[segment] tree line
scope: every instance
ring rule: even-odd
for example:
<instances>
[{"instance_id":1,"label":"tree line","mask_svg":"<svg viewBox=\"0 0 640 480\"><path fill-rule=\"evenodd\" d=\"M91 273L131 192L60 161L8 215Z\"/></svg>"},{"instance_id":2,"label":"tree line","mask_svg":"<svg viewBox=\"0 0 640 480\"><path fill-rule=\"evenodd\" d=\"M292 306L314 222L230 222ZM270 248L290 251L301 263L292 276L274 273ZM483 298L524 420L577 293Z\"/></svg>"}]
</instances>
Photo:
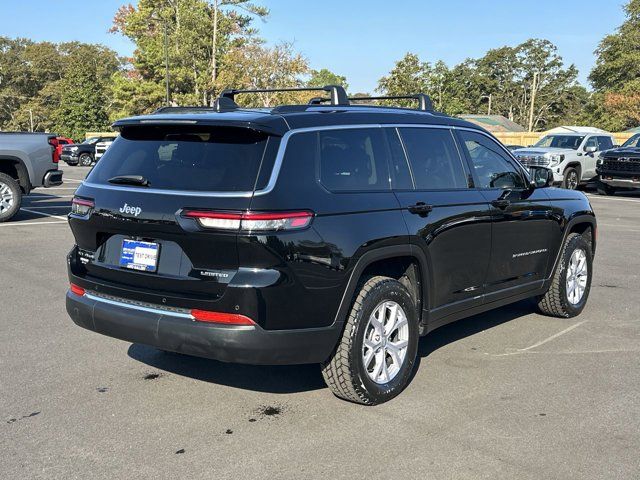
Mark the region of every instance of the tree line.
<instances>
[{"instance_id":1,"label":"tree line","mask_svg":"<svg viewBox=\"0 0 640 480\"><path fill-rule=\"evenodd\" d=\"M258 24L268 17L270 11L247 0L140 0L136 6L124 5L115 13L111 33L129 38L136 45L132 57L124 58L105 46L75 42L60 43L34 42L28 39L0 37L0 130L54 131L80 140L87 131L105 130L117 118L150 112L163 105L210 105L222 89L309 86L340 84L348 88L347 79L326 69L311 70L308 60L288 42L269 46L259 36ZM577 68L564 62L555 45L545 39L531 39L516 46L505 46L490 50L482 58L469 59L451 68L442 61L429 62L410 52L396 62L392 70L378 81L376 94L391 95L424 92L430 95L437 110L450 114L477 113L500 114L530 129L540 131L559 125L576 124L591 125L615 132L640 125L640 0L631 0L624 6L626 19L620 27L601 41L596 52L596 63L589 77L591 91L579 83ZM279 93L237 97L244 106L270 106L286 102L306 102L314 93Z\"/></svg>"}]
</instances>

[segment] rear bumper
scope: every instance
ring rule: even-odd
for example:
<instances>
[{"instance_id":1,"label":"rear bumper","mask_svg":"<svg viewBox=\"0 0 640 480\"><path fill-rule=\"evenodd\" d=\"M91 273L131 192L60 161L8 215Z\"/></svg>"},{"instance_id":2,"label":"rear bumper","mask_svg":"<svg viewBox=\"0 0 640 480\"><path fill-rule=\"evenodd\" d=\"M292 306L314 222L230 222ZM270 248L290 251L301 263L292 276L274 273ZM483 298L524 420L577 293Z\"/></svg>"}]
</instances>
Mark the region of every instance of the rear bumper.
<instances>
[{"instance_id":1,"label":"rear bumper","mask_svg":"<svg viewBox=\"0 0 640 480\"><path fill-rule=\"evenodd\" d=\"M131 342L149 345L160 349L227 362L271 365L317 363L327 360L338 340L343 325L335 324L329 327L289 330L265 330L259 326L231 326L194 321L183 314L132 305L87 294L80 296L68 291L66 297L66 309L73 321L81 327L109 336Z\"/></svg>"},{"instance_id":2,"label":"rear bumper","mask_svg":"<svg viewBox=\"0 0 640 480\"><path fill-rule=\"evenodd\" d=\"M61 185L63 182L63 171L59 170L51 170L46 173L43 179L43 186L48 188L49 187L53 187Z\"/></svg>"}]
</instances>

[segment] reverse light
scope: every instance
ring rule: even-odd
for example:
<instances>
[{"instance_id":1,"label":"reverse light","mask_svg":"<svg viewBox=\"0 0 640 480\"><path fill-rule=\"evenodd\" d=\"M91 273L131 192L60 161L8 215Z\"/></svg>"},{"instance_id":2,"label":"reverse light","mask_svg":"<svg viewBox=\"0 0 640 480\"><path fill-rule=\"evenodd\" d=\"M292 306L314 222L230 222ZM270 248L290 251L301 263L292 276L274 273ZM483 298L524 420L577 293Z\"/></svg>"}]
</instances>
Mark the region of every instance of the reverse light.
<instances>
[{"instance_id":1,"label":"reverse light","mask_svg":"<svg viewBox=\"0 0 640 480\"><path fill-rule=\"evenodd\" d=\"M232 325L237 325L252 326L256 323L248 317L238 314L232 314L194 309L190 312L195 321L213 323Z\"/></svg>"},{"instance_id":2,"label":"reverse light","mask_svg":"<svg viewBox=\"0 0 640 480\"><path fill-rule=\"evenodd\" d=\"M183 216L196 219L201 227L208 228L226 230L269 231L295 230L307 227L312 221L314 214L309 211L287 212L216 212L206 211L188 210L183 212Z\"/></svg>"},{"instance_id":3,"label":"reverse light","mask_svg":"<svg viewBox=\"0 0 640 480\"><path fill-rule=\"evenodd\" d=\"M75 284L71 283L70 286L70 291L74 294L80 296L84 296L85 294L85 289Z\"/></svg>"},{"instance_id":4,"label":"reverse light","mask_svg":"<svg viewBox=\"0 0 640 480\"><path fill-rule=\"evenodd\" d=\"M72 201L71 213L80 216L84 216L88 215L91 210L95 206L93 201L86 199L78 197L74 197Z\"/></svg>"}]
</instances>

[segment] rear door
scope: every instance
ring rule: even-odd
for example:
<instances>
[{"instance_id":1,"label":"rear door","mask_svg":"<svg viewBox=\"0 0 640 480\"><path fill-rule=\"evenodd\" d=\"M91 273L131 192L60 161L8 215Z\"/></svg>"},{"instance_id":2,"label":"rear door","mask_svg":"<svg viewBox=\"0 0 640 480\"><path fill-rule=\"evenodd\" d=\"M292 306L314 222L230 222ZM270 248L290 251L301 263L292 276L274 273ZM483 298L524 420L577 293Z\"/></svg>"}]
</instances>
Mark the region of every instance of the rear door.
<instances>
[{"instance_id":1,"label":"rear door","mask_svg":"<svg viewBox=\"0 0 640 480\"><path fill-rule=\"evenodd\" d=\"M469 172L460 154L451 130L447 128L433 128L405 127L387 130L393 156L392 173L395 193L403 209L403 215L409 230L411 242L423 250L429 262L429 304L433 316L440 317L481 304L484 280L486 276L491 245L491 220L487 201L478 190L471 188Z\"/></svg>"},{"instance_id":2,"label":"rear door","mask_svg":"<svg viewBox=\"0 0 640 480\"><path fill-rule=\"evenodd\" d=\"M530 189L523 172L502 146L488 136L477 132L461 130L457 133L472 170L475 183L481 193L490 204L492 220L492 234L491 259L486 278L486 302L516 294L527 289L534 289L545 276L550 254L553 222L549 200L543 189Z\"/></svg>"},{"instance_id":3,"label":"rear door","mask_svg":"<svg viewBox=\"0 0 640 480\"><path fill-rule=\"evenodd\" d=\"M75 194L95 204L92 214L85 218L71 215L70 224L78 245L88 255L83 274L120 287L143 288L159 295L189 298L214 299L220 297L238 268L237 232L202 228L200 220L184 216L187 211L212 210L226 212L248 210L255 186L261 189L268 175L259 175L262 167L270 171L280 139L245 127L166 126L126 127ZM136 247L149 254L147 261L137 262L133 257Z\"/></svg>"}]
</instances>

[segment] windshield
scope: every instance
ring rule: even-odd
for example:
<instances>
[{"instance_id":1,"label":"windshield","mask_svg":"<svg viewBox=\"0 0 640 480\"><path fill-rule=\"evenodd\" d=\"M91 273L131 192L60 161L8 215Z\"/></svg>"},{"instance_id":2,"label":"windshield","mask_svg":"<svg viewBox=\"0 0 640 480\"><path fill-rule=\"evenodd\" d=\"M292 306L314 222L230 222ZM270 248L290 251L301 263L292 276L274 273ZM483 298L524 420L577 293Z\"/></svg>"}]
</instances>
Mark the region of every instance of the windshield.
<instances>
[{"instance_id":1,"label":"windshield","mask_svg":"<svg viewBox=\"0 0 640 480\"><path fill-rule=\"evenodd\" d=\"M636 134L627 140L623 145L623 147L640 147L640 134Z\"/></svg>"},{"instance_id":2,"label":"windshield","mask_svg":"<svg viewBox=\"0 0 640 480\"><path fill-rule=\"evenodd\" d=\"M83 142L81 143L87 144L91 144L96 143L99 139L99 137L90 137Z\"/></svg>"},{"instance_id":3,"label":"windshield","mask_svg":"<svg viewBox=\"0 0 640 480\"><path fill-rule=\"evenodd\" d=\"M120 176L142 176L151 188L182 191L247 192L254 190L268 139L268 135L248 128L226 127L170 126L126 127L109 148L87 178L88 182L108 184L110 179Z\"/></svg>"},{"instance_id":4,"label":"windshield","mask_svg":"<svg viewBox=\"0 0 640 480\"><path fill-rule=\"evenodd\" d=\"M557 148L570 149L577 150L582 142L585 136L567 135L547 135L537 142L534 146L537 147L546 147Z\"/></svg>"}]
</instances>

